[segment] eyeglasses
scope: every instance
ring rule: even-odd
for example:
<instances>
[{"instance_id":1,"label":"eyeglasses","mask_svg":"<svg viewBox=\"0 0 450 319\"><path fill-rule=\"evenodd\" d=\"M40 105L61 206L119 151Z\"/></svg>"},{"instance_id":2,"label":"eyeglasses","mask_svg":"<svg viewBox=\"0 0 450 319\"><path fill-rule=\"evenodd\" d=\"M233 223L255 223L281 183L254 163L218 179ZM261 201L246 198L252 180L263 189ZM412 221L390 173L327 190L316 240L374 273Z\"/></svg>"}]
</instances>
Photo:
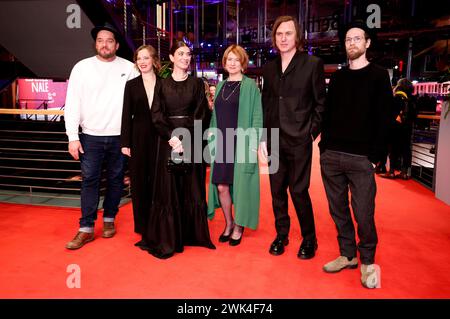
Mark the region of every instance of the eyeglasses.
<instances>
[{"instance_id":1,"label":"eyeglasses","mask_svg":"<svg viewBox=\"0 0 450 319\"><path fill-rule=\"evenodd\" d=\"M345 42L346 44L350 44L352 41L352 39L355 44L361 43L360 42L365 38L360 36L354 36L356 37L351 37L345 38Z\"/></svg>"}]
</instances>

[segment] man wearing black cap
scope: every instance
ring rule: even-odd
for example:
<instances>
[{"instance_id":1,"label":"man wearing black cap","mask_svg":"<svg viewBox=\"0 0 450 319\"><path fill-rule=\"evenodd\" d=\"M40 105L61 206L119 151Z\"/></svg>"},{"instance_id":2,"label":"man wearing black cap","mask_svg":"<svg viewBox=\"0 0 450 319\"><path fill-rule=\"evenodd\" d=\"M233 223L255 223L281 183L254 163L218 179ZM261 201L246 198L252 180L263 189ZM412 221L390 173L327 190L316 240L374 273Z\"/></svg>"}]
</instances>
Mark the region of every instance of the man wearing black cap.
<instances>
[{"instance_id":1,"label":"man wearing black cap","mask_svg":"<svg viewBox=\"0 0 450 319\"><path fill-rule=\"evenodd\" d=\"M323 267L324 271L330 273L338 272L346 268L358 268L357 249L360 253L361 265L361 282L364 287L375 288L379 282L374 263L376 246L378 241L374 217L376 186L374 175L376 165L379 161L385 147L385 133L389 118L388 112L393 99L389 76L386 70L368 61L366 55L374 36L364 23L356 22L345 28L344 40L349 66L335 72L330 79L320 145L321 155L320 160L322 177L329 204L330 213L337 227L340 256ZM355 231L350 210L348 193L350 189L351 205L356 222L359 239L358 246L355 239Z\"/></svg>"},{"instance_id":2,"label":"man wearing black cap","mask_svg":"<svg viewBox=\"0 0 450 319\"><path fill-rule=\"evenodd\" d=\"M92 29L91 34L95 42L96 56L84 59L77 63L72 70L69 80L65 106L65 119L66 131L69 141L68 149L72 157L76 160L80 159L82 176L81 189L81 210L80 227L76 237L66 245L66 249L77 249L94 239L94 226L97 215L102 164L106 162L106 171L107 187L103 205L103 238L113 237L116 231L114 222L123 189L123 156L120 149L121 118L125 83L137 75L134 64L115 55L119 45L118 38L120 34L111 24L105 24ZM83 131L79 135L79 126Z\"/></svg>"}]
</instances>

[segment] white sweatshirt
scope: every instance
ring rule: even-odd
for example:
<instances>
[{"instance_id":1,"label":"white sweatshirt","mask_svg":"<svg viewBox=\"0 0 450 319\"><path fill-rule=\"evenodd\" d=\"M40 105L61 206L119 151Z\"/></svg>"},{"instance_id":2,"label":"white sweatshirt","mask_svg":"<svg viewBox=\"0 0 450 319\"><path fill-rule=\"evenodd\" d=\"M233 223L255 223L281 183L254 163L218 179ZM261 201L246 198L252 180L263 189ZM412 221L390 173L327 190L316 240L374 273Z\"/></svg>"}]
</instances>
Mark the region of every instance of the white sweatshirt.
<instances>
[{"instance_id":1,"label":"white sweatshirt","mask_svg":"<svg viewBox=\"0 0 450 319\"><path fill-rule=\"evenodd\" d=\"M135 68L133 63L117 56L112 62L105 62L100 60L95 56L79 61L73 68L69 80L66 98L65 109L65 119L66 133L70 141L79 140L78 131L80 125L83 133L96 136L116 136L121 134L121 120L123 105L124 88L127 81L135 77L139 74Z\"/></svg>"}]
</instances>

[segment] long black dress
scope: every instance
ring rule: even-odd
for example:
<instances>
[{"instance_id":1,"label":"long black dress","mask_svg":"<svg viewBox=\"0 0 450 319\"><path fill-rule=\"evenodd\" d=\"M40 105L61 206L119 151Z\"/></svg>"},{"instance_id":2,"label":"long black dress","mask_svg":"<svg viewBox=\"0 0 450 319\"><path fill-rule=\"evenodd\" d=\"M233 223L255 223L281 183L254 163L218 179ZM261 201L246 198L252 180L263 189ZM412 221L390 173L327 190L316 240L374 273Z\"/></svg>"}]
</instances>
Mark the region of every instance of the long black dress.
<instances>
[{"instance_id":1,"label":"long black dress","mask_svg":"<svg viewBox=\"0 0 450 319\"><path fill-rule=\"evenodd\" d=\"M121 137L121 147L126 147L131 149L131 157L129 160L132 202L133 207L134 225L134 230L136 233L143 234L148 223L148 219L153 191L157 143L157 134L152 122L152 118L148 100L143 81L142 76L140 76L127 82L125 87L124 98L124 104L122 116Z\"/></svg>"},{"instance_id":2,"label":"long black dress","mask_svg":"<svg viewBox=\"0 0 450 319\"><path fill-rule=\"evenodd\" d=\"M182 252L185 245L205 247L215 249L210 237L208 225L204 168L202 158L202 138L194 144L194 119L203 121L202 126L209 122L207 101L205 95L203 82L190 76L186 80L177 82L170 76L162 80L155 93L152 108L152 114L153 122L160 136L158 145L157 166L155 181L155 191L149 220L145 235L145 239L150 253L159 258L169 258L176 252ZM191 134L191 150L192 170L188 173L183 174L171 173L167 171L167 161L171 152L171 148L168 143L175 128L187 128ZM184 137L182 142L186 153L187 152L188 138ZM193 162L195 152L197 152L197 163ZM197 131L202 135L202 128Z\"/></svg>"}]
</instances>

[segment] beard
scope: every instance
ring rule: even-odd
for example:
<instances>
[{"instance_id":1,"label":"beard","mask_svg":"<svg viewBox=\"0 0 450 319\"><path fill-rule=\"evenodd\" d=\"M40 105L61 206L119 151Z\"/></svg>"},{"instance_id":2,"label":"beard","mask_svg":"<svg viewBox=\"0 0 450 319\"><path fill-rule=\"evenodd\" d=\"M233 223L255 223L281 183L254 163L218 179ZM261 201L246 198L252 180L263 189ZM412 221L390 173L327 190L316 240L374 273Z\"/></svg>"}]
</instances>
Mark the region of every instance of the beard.
<instances>
[{"instance_id":1,"label":"beard","mask_svg":"<svg viewBox=\"0 0 450 319\"><path fill-rule=\"evenodd\" d=\"M115 56L115 52L113 51L104 51L104 53L102 53L102 50L105 48L101 48L99 51L97 48L97 55L103 58L104 59L109 59Z\"/></svg>"},{"instance_id":2,"label":"beard","mask_svg":"<svg viewBox=\"0 0 450 319\"><path fill-rule=\"evenodd\" d=\"M351 50L353 51L347 50L347 56L349 60L355 60L362 56L365 52L364 50L360 50L357 48L353 49Z\"/></svg>"}]
</instances>

